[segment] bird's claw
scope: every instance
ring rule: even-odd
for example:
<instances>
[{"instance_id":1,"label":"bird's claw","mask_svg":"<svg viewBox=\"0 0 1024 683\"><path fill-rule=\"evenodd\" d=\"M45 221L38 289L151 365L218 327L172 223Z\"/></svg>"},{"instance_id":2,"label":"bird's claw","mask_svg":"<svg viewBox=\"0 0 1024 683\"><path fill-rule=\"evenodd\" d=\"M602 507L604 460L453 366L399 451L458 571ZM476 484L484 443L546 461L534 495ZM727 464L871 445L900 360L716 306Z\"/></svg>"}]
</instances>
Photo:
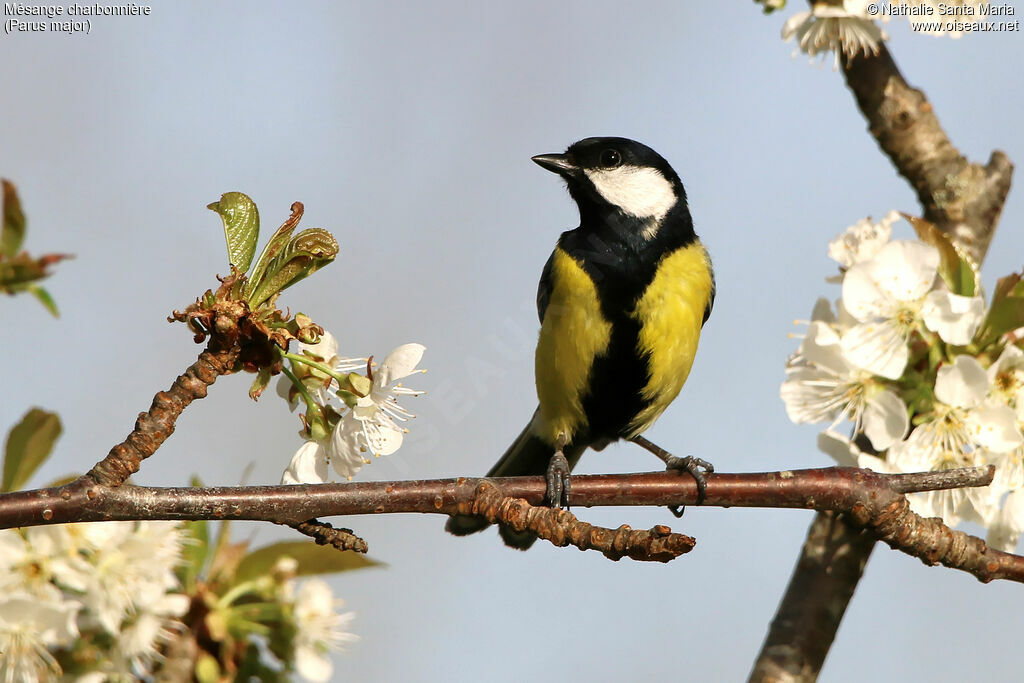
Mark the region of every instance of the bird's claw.
<instances>
[{"instance_id":1,"label":"bird's claw","mask_svg":"<svg viewBox=\"0 0 1024 683\"><path fill-rule=\"evenodd\" d=\"M705 473L714 473L714 467L711 463L695 456L678 457L670 455L665 461L668 470L686 471L694 478L697 488L697 505L701 505L706 497L706 482ZM682 515L681 509L678 511L669 507L678 518Z\"/></svg>"},{"instance_id":2,"label":"bird's claw","mask_svg":"<svg viewBox=\"0 0 1024 683\"><path fill-rule=\"evenodd\" d=\"M558 449L550 459L546 475L546 492L545 497L548 505L553 508L569 508L570 482L570 466L562 451Z\"/></svg>"}]
</instances>

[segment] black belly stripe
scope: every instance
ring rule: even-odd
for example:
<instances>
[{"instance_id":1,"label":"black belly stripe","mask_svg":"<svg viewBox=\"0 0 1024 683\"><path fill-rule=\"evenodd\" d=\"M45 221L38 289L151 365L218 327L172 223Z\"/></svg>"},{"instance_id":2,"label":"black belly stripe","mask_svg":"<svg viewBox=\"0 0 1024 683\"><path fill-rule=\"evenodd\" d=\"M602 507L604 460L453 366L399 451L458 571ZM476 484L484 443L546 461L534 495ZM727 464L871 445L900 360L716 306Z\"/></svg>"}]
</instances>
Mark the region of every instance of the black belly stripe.
<instances>
[{"instance_id":1,"label":"black belly stripe","mask_svg":"<svg viewBox=\"0 0 1024 683\"><path fill-rule=\"evenodd\" d=\"M627 428L636 415L650 403L643 399L641 392L649 380L647 360L637 352L638 336L640 327L637 321L622 315L613 324L613 331L607 353L595 359L589 379L590 392L584 397L582 404L588 420L588 440L617 439L626 436Z\"/></svg>"}]
</instances>

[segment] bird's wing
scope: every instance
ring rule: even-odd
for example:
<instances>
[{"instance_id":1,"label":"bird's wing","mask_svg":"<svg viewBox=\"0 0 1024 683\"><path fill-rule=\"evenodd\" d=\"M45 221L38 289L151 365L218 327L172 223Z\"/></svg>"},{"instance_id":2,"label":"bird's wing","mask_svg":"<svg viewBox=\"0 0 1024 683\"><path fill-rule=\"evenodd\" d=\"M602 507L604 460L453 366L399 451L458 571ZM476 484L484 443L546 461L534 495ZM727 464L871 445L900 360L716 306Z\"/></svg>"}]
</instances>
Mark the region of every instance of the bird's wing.
<instances>
[{"instance_id":1,"label":"bird's wing","mask_svg":"<svg viewBox=\"0 0 1024 683\"><path fill-rule=\"evenodd\" d=\"M711 279L711 286L708 299L703 316L701 327L705 324L709 318L712 310L716 292L716 286L715 277L710 258L705 248L705 257L708 263L708 268Z\"/></svg>"},{"instance_id":2,"label":"bird's wing","mask_svg":"<svg viewBox=\"0 0 1024 683\"><path fill-rule=\"evenodd\" d=\"M537 299L537 306L540 323L543 324L551 293L552 288L551 279L551 271L555 253L554 250L546 263L543 269L538 286Z\"/></svg>"}]
</instances>

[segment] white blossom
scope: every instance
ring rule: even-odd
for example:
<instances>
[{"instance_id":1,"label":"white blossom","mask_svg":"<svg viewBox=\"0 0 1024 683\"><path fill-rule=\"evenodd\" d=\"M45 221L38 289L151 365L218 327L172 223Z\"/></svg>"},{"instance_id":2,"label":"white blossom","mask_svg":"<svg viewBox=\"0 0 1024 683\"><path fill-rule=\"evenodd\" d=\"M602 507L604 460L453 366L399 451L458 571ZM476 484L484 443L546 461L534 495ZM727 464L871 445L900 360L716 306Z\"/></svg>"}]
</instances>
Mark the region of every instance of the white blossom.
<instances>
[{"instance_id":1,"label":"white blossom","mask_svg":"<svg viewBox=\"0 0 1024 683\"><path fill-rule=\"evenodd\" d=\"M916 241L893 241L881 248L873 258L856 264L846 272L842 287L842 303L858 323L842 335L842 351L849 361L875 374L891 379L898 379L903 373L909 358L908 342L913 333L924 328L934 331L947 343L964 345L971 338L983 319L984 305L980 297L961 297L944 290L931 291L936 281L940 258L937 248Z\"/></svg>"},{"instance_id":2,"label":"white blossom","mask_svg":"<svg viewBox=\"0 0 1024 683\"><path fill-rule=\"evenodd\" d=\"M346 463L354 463L368 452L375 456L388 455L398 450L402 443L406 429L400 424L415 416L398 403L399 396L418 396L424 392L404 387L399 380L424 371L416 368L425 350L423 345L411 343L396 348L388 355L373 374L372 388L367 395L359 398L356 406L342 417L332 435L331 440L333 451Z\"/></svg>"},{"instance_id":3,"label":"white blossom","mask_svg":"<svg viewBox=\"0 0 1024 683\"><path fill-rule=\"evenodd\" d=\"M897 394L880 383L869 373L850 364L843 356L840 345L840 337L833 327L822 321L812 321L798 352L787 365L787 377L780 390L789 418L796 423L831 421L830 428L845 419L854 423L854 432L864 431L876 449L883 450L904 437L909 427L908 413L905 405Z\"/></svg>"},{"instance_id":4,"label":"white blossom","mask_svg":"<svg viewBox=\"0 0 1024 683\"><path fill-rule=\"evenodd\" d=\"M866 13L867 0L844 0L840 3L814 2L811 10L795 14L787 20L782 29L782 37L785 42L795 37L799 48L813 59L818 54L830 51L835 53L835 67L838 68L840 50L849 57L878 54L880 43L888 37Z\"/></svg>"},{"instance_id":5,"label":"white blossom","mask_svg":"<svg viewBox=\"0 0 1024 683\"><path fill-rule=\"evenodd\" d=\"M296 630L294 641L294 664L300 676L307 680L320 683L330 680L333 672L333 666L329 656L330 652L341 650L343 645L358 640L357 636L345 630L354 618L352 612L341 613L337 611L344 602L335 598L328 584L320 579L305 580L296 593L293 614Z\"/></svg>"},{"instance_id":6,"label":"white blossom","mask_svg":"<svg viewBox=\"0 0 1024 683\"><path fill-rule=\"evenodd\" d=\"M67 600L61 601L42 600L39 596L23 594L7 594L0 598L0 679L7 683L33 683L37 681L51 681L61 674L61 668L48 649L72 645L78 636L76 616L80 607L79 603Z\"/></svg>"},{"instance_id":7,"label":"white blossom","mask_svg":"<svg viewBox=\"0 0 1024 683\"><path fill-rule=\"evenodd\" d=\"M1008 406L985 404L989 386L986 372L974 357L962 354L956 358L954 364L939 368L935 384L935 402L933 410L911 433L908 439L889 448L888 459L902 471L931 471L985 465L990 453L1006 453L1020 446L1024 440L1016 425L1015 415ZM959 488L922 494L928 502L931 516L940 516L951 526L963 518L981 522L990 515L987 509L991 502L991 493L983 488Z\"/></svg>"},{"instance_id":8,"label":"white blossom","mask_svg":"<svg viewBox=\"0 0 1024 683\"><path fill-rule=\"evenodd\" d=\"M94 549L89 557L90 573L84 586L82 599L89 611L106 631L114 636L120 634L124 622L140 612L156 604L180 586L173 569L180 560L183 531L176 522L144 521L140 522L98 522L89 524L86 534Z\"/></svg>"},{"instance_id":9,"label":"white blossom","mask_svg":"<svg viewBox=\"0 0 1024 683\"><path fill-rule=\"evenodd\" d=\"M845 269L874 257L890 240L892 231L892 226L900 217L899 213L893 210L888 213L881 221L875 223L869 218L862 219L828 243L828 255Z\"/></svg>"},{"instance_id":10,"label":"white blossom","mask_svg":"<svg viewBox=\"0 0 1024 683\"><path fill-rule=\"evenodd\" d=\"M989 524L987 540L988 544L997 549L1007 552L1014 552L1024 528L1024 489L1019 489L1008 494L999 512Z\"/></svg>"}]
</instances>

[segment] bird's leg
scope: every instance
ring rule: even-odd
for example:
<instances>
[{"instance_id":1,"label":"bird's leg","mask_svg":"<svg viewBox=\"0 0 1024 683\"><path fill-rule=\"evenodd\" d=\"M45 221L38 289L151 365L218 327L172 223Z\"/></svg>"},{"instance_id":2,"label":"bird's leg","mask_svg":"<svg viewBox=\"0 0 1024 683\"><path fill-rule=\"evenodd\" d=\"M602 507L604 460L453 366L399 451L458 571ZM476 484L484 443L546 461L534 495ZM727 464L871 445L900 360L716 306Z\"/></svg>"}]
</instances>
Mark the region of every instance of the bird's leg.
<instances>
[{"instance_id":1,"label":"bird's leg","mask_svg":"<svg viewBox=\"0 0 1024 683\"><path fill-rule=\"evenodd\" d=\"M666 469L686 471L694 478L697 486L697 506L704 501L706 493L706 478L702 468L708 473L714 473L714 466L709 462L695 456L677 457L645 438L638 435L629 440L654 454L666 464ZM677 517L682 515L682 509L678 506L669 508Z\"/></svg>"},{"instance_id":2,"label":"bird's leg","mask_svg":"<svg viewBox=\"0 0 1024 683\"><path fill-rule=\"evenodd\" d=\"M563 434L558 439L557 449L550 459L546 475L546 499L549 506L553 508L569 508L570 482L570 469L568 461L563 452L567 440Z\"/></svg>"}]
</instances>

